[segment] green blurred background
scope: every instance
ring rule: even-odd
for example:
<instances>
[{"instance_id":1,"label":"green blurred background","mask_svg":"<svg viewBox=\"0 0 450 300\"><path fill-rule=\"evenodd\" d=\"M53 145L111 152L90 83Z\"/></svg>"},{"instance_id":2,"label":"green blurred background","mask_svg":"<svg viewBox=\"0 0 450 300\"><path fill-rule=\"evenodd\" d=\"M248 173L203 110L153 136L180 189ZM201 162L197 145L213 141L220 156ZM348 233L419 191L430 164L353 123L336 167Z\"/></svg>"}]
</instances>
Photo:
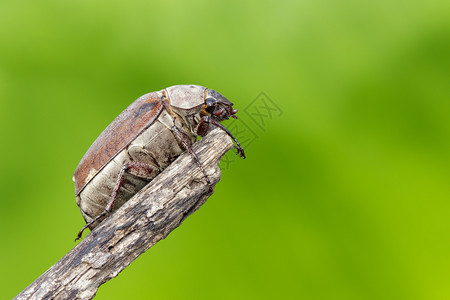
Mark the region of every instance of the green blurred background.
<instances>
[{"instance_id":1,"label":"green blurred background","mask_svg":"<svg viewBox=\"0 0 450 300\"><path fill-rule=\"evenodd\" d=\"M1 198L0 299L12 298L75 246L73 239L84 222L74 201L72 174L83 154L104 128L139 95L177 84L194 83L216 89L234 102L253 139L246 149L247 160L236 160L222 172L222 180L207 203L164 240L153 247L120 274L100 288L96 299L450 299L450 154L450 5L449 1L329 1L153 1L21 0L0 2L0 132L2 137L0 184ZM266 119L261 128L243 111L263 91L282 112Z\"/></svg>"}]
</instances>

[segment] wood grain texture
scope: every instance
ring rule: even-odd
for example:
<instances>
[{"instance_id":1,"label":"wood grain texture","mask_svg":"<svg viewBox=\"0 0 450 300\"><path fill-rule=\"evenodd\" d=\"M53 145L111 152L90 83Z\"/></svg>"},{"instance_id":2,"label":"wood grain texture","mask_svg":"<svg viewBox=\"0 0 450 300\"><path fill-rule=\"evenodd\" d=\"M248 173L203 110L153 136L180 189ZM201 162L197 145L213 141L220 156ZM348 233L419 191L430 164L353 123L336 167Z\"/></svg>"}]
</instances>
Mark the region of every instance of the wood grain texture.
<instances>
[{"instance_id":1,"label":"wood grain texture","mask_svg":"<svg viewBox=\"0 0 450 300\"><path fill-rule=\"evenodd\" d=\"M116 276L133 261L157 242L163 239L187 217L199 208L211 194L202 173L190 155L185 152L175 161L118 210L106 219L97 227L80 243L18 295L14 299L90 299L94 297L99 286ZM221 158L233 145L231 140L222 130L216 129L193 145L193 149L198 155L213 185L220 181L220 170L218 164Z\"/></svg>"}]
</instances>

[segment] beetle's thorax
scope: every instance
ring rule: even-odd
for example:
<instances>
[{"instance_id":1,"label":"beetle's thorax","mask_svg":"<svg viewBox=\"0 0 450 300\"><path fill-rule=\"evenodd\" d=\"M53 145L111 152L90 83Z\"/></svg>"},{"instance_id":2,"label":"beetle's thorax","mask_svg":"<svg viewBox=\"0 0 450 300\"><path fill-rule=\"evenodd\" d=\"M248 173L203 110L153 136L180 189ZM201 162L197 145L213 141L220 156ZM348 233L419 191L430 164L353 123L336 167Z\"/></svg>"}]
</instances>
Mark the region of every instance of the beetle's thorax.
<instances>
[{"instance_id":1,"label":"beetle's thorax","mask_svg":"<svg viewBox=\"0 0 450 300\"><path fill-rule=\"evenodd\" d=\"M179 128L183 128L188 131L191 136L197 136L197 127L201 120L201 105L199 108L187 110L175 107L171 107L171 109L174 114L173 125Z\"/></svg>"},{"instance_id":2,"label":"beetle's thorax","mask_svg":"<svg viewBox=\"0 0 450 300\"><path fill-rule=\"evenodd\" d=\"M204 105L207 88L197 85L177 85L165 89L165 93L168 99L168 104L170 104L170 109L176 114L174 123L181 122L188 128L192 136L197 136L197 127L201 119L201 110L203 105ZM165 105L167 110L167 105Z\"/></svg>"},{"instance_id":3,"label":"beetle's thorax","mask_svg":"<svg viewBox=\"0 0 450 300\"><path fill-rule=\"evenodd\" d=\"M180 110L186 112L186 114L191 114L191 110L198 111L205 101L205 95L207 88L201 86L195 85L177 85L165 89L171 106Z\"/></svg>"}]
</instances>

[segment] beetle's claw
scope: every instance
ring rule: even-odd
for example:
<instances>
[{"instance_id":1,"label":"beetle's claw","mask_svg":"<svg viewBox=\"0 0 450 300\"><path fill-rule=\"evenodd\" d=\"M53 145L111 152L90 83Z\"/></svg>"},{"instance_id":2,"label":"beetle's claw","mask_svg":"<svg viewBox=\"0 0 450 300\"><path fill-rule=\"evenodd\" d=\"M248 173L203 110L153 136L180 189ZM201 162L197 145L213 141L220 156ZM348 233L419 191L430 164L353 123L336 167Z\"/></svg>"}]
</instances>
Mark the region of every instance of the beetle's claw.
<instances>
[{"instance_id":1,"label":"beetle's claw","mask_svg":"<svg viewBox=\"0 0 450 300\"><path fill-rule=\"evenodd\" d=\"M76 242L81 238L84 231L87 227L87 225L83 227L79 232L76 239L75 238L75 242Z\"/></svg>"},{"instance_id":2,"label":"beetle's claw","mask_svg":"<svg viewBox=\"0 0 450 300\"><path fill-rule=\"evenodd\" d=\"M81 238L82 234L83 231L80 231L77 236L75 240L76 243L80 238Z\"/></svg>"},{"instance_id":3,"label":"beetle's claw","mask_svg":"<svg viewBox=\"0 0 450 300\"><path fill-rule=\"evenodd\" d=\"M236 146L232 146L236 149L237 149L236 155L240 154L239 155L239 156L245 159L246 158L245 153L243 149L243 148Z\"/></svg>"}]
</instances>

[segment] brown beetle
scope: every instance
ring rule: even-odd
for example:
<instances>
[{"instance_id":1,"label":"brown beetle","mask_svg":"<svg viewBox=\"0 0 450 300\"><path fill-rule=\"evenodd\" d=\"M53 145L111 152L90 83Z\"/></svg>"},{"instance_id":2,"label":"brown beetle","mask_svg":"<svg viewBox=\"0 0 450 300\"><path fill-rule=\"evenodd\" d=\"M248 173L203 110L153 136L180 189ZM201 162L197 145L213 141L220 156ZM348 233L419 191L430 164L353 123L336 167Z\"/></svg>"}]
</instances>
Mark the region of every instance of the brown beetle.
<instances>
[{"instance_id":1,"label":"brown beetle","mask_svg":"<svg viewBox=\"0 0 450 300\"><path fill-rule=\"evenodd\" d=\"M76 202L87 224L79 232L77 239L81 237L84 230L88 227L92 230L105 216L120 207L179 156L185 149L189 151L205 175L207 183L212 187L197 156L190 146L196 141L197 136L204 136L214 127L218 127L224 130L236 143L237 154L245 158L244 151L234 136L219 122L235 116L237 109L232 108L233 104L218 92L198 85L176 85L163 90L146 94L137 99L116 118L100 135L91 146L81 160L75 171L73 178L75 185Z\"/></svg>"}]
</instances>

